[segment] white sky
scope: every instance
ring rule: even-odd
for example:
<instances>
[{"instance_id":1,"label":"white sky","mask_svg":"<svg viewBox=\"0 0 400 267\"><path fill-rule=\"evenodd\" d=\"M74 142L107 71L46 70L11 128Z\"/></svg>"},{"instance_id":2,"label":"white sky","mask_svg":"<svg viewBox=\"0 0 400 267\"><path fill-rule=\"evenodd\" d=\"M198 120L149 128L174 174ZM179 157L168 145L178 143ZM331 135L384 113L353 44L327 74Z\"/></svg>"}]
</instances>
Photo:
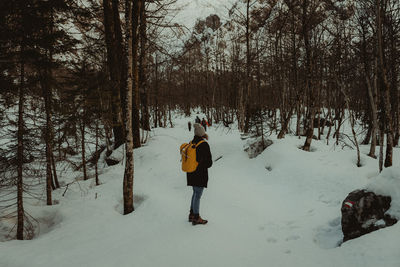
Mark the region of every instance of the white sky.
<instances>
[{"instance_id":1,"label":"white sky","mask_svg":"<svg viewBox=\"0 0 400 267\"><path fill-rule=\"evenodd\" d=\"M183 10L179 12L175 18L175 21L186 26L189 29L193 28L195 23L198 18L204 19L206 17L211 14L216 14L223 19L227 16L228 10L232 5L233 0L177 0L177 6L183 6Z\"/></svg>"}]
</instances>

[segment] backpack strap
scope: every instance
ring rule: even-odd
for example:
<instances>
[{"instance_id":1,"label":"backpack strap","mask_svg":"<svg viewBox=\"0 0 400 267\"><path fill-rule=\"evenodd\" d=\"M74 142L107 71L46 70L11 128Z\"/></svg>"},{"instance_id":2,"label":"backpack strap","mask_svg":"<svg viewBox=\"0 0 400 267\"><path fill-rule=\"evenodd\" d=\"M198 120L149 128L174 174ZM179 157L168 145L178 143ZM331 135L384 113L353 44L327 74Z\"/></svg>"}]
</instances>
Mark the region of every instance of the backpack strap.
<instances>
[{"instance_id":1,"label":"backpack strap","mask_svg":"<svg viewBox=\"0 0 400 267\"><path fill-rule=\"evenodd\" d=\"M198 142L195 146L197 148L201 143L205 142L205 140L202 140Z\"/></svg>"}]
</instances>

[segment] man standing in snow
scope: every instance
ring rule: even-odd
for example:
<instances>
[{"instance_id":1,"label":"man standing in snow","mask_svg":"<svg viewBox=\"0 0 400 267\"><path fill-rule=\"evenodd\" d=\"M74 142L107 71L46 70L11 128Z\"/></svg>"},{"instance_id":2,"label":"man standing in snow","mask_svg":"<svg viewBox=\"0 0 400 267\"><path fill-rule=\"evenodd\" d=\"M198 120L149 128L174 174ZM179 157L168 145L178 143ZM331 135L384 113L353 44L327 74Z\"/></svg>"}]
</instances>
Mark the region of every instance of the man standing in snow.
<instances>
[{"instance_id":1,"label":"man standing in snow","mask_svg":"<svg viewBox=\"0 0 400 267\"><path fill-rule=\"evenodd\" d=\"M193 225L202 224L206 224L208 221L201 218L199 214L200 201L204 188L206 188L208 183L208 170L212 165L212 156L210 150L209 144L204 140L208 140L208 136L205 132L205 130L200 123L195 123L193 126L195 135L192 142L195 146L198 142L205 141L197 146L196 151L196 161L199 163L195 171L187 174L187 185L193 187L193 193L191 201L191 205L189 217L189 222L192 222Z\"/></svg>"},{"instance_id":2,"label":"man standing in snow","mask_svg":"<svg viewBox=\"0 0 400 267\"><path fill-rule=\"evenodd\" d=\"M201 124L204 128L206 132L207 129L207 124L205 118L203 118L201 122Z\"/></svg>"}]
</instances>

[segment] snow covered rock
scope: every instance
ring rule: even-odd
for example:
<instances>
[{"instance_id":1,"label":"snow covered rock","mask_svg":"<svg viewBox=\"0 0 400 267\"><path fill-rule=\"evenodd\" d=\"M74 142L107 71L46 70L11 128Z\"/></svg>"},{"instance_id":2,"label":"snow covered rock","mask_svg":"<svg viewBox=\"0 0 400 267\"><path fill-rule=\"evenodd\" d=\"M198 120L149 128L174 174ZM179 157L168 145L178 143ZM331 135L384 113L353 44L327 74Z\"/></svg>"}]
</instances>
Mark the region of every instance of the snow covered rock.
<instances>
[{"instance_id":1,"label":"snow covered rock","mask_svg":"<svg viewBox=\"0 0 400 267\"><path fill-rule=\"evenodd\" d=\"M341 207L342 217L341 221L343 234L343 241L345 241L359 237L363 235L387 226L391 226L397 222L397 220L386 213L391 206L391 196L378 195L373 192L362 190L355 190L349 194L343 202Z\"/></svg>"},{"instance_id":2,"label":"snow covered rock","mask_svg":"<svg viewBox=\"0 0 400 267\"><path fill-rule=\"evenodd\" d=\"M248 153L249 158L254 158L258 156L260 154L268 147L273 144L272 140L266 139L263 140L261 137L257 137L259 138L254 138L248 139L244 147L244 151Z\"/></svg>"}]
</instances>

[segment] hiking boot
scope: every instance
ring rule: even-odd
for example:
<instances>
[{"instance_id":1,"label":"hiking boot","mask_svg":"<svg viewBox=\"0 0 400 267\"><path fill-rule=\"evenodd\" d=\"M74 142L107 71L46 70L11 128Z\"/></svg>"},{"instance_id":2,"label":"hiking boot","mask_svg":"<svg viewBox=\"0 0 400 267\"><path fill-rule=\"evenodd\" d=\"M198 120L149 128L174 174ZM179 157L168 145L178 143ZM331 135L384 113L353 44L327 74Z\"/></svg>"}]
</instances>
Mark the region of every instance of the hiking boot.
<instances>
[{"instance_id":1,"label":"hiking boot","mask_svg":"<svg viewBox=\"0 0 400 267\"><path fill-rule=\"evenodd\" d=\"M188 221L191 222L193 222L194 218L194 214L192 213L190 213L188 217Z\"/></svg>"},{"instance_id":2,"label":"hiking boot","mask_svg":"<svg viewBox=\"0 0 400 267\"><path fill-rule=\"evenodd\" d=\"M194 215L194 217L192 221L192 225L202 224L206 224L208 221L203 219L198 215Z\"/></svg>"}]
</instances>

